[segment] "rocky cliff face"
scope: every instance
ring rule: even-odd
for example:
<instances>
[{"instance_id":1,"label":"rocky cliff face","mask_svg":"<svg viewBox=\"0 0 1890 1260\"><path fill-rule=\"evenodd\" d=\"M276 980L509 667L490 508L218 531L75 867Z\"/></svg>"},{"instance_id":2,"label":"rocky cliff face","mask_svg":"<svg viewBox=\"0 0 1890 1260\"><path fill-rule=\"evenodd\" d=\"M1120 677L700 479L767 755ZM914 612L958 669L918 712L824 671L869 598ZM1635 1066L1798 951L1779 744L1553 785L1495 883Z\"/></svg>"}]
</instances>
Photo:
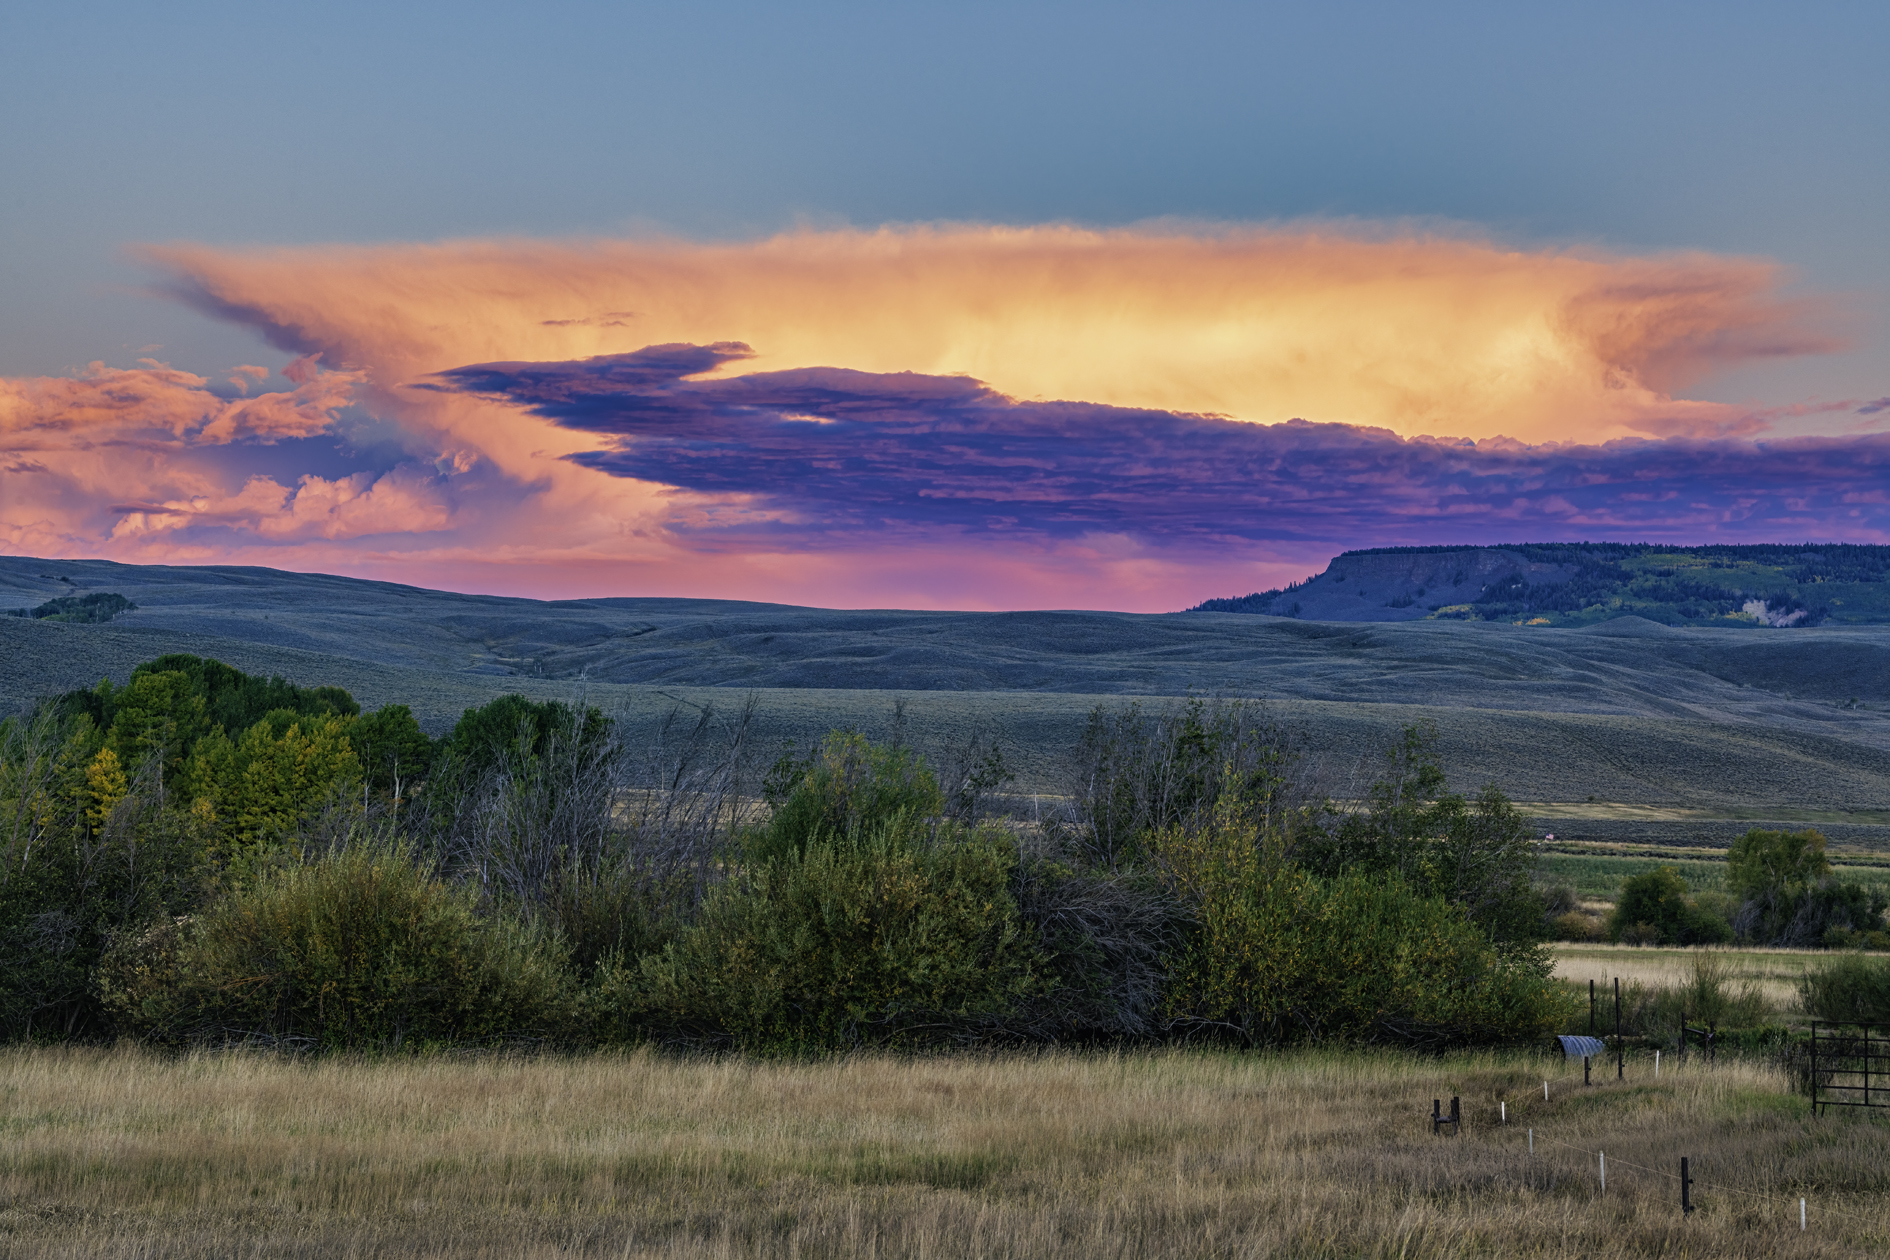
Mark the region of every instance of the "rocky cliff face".
<instances>
[{"instance_id":1,"label":"rocky cliff face","mask_svg":"<svg viewBox=\"0 0 1890 1260\"><path fill-rule=\"evenodd\" d=\"M1520 574L1531 583L1564 582L1575 574L1574 566L1532 562L1514 552L1499 548L1467 548L1460 551L1409 553L1345 553L1333 560L1327 570L1301 586L1279 595L1268 612L1314 620L1383 622L1421 619L1439 608L1472 602L1488 587Z\"/></svg>"}]
</instances>

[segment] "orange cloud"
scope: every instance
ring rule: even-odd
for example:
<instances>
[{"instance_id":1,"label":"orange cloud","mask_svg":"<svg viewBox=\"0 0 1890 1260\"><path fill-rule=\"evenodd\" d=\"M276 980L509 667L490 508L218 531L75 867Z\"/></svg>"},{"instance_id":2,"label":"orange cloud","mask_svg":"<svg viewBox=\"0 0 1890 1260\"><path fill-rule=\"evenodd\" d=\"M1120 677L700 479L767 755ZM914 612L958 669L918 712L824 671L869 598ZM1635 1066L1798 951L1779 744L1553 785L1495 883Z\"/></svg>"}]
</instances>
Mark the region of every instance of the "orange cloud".
<instances>
[{"instance_id":1,"label":"orange cloud","mask_svg":"<svg viewBox=\"0 0 1890 1260\"><path fill-rule=\"evenodd\" d=\"M184 245L144 250L182 295L206 311L254 325L283 347L368 372L383 391L438 370L491 359L566 360L668 342L744 341L759 352L741 371L836 365L876 372L968 373L1011 395L1212 413L1267 423L1297 417L1378 425L1400 433L1586 442L1630 435L1715 435L1763 427L1746 410L1674 397L1705 374L1757 359L1835 349L1812 307L1778 299L1779 270L1770 262L1696 254L1639 258L1508 249L1483 241L1416 235L1378 237L1332 229L1114 230L958 226L792 233L753 243L491 241L236 252Z\"/></svg>"},{"instance_id":2,"label":"orange cloud","mask_svg":"<svg viewBox=\"0 0 1890 1260\"><path fill-rule=\"evenodd\" d=\"M451 510L441 500L436 487L410 471L397 470L379 477L364 472L332 480L305 474L293 491L264 476L251 477L238 492L227 495L203 495L160 503L118 505L122 516L110 535L113 542L212 524L249 532L271 542L316 538L337 540L377 534L424 533L446 529L451 522Z\"/></svg>"},{"instance_id":3,"label":"orange cloud","mask_svg":"<svg viewBox=\"0 0 1890 1260\"><path fill-rule=\"evenodd\" d=\"M114 371L95 361L81 377L0 378L0 439L13 449L40 445L55 447L166 433L173 439L221 445L243 438L266 442L321 433L333 424L336 412L351 401L353 388L364 379L360 373L332 372L311 377L292 391L226 401L207 391L208 379L146 359L144 368ZM267 374L265 369L245 366L234 370L240 374ZM231 383L245 383L239 374Z\"/></svg>"}]
</instances>

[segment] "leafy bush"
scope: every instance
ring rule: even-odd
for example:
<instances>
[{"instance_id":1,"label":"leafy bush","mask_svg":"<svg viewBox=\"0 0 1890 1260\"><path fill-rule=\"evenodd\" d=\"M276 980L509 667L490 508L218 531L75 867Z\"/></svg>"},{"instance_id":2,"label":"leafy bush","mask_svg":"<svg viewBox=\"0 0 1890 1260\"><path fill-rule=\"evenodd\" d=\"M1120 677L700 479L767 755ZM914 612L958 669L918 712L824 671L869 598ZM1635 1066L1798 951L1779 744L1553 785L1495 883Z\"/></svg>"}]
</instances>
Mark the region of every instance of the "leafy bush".
<instances>
[{"instance_id":1,"label":"leafy bush","mask_svg":"<svg viewBox=\"0 0 1890 1260\"><path fill-rule=\"evenodd\" d=\"M1607 927L1611 939L1636 944L1718 944L1732 940L1732 928L1719 911L1719 903L1692 897L1687 883L1673 866L1662 866L1625 879Z\"/></svg>"},{"instance_id":2,"label":"leafy bush","mask_svg":"<svg viewBox=\"0 0 1890 1260\"><path fill-rule=\"evenodd\" d=\"M1625 1034L1661 1039L1677 1046L1682 1018L1691 1026L1717 1026L1721 1031L1765 1027L1774 1014L1758 983L1750 980L1734 985L1729 957L1721 951L1708 949L1696 951L1690 958L1687 976L1678 984L1658 986L1628 981L1622 989L1622 1024ZM1605 1026L1612 1029L1612 1010L1604 996L1600 1015ZM1585 1020L1578 1030L1586 1031Z\"/></svg>"},{"instance_id":3,"label":"leafy bush","mask_svg":"<svg viewBox=\"0 0 1890 1260\"><path fill-rule=\"evenodd\" d=\"M671 1035L765 1051L798 1052L963 1036L991 1026L1042 989L1036 955L1009 891L1016 848L1001 831L944 829L935 841L924 840L914 823L898 818L842 839L821 833L712 889L699 916L664 952L601 983L619 1009Z\"/></svg>"},{"instance_id":4,"label":"leafy bush","mask_svg":"<svg viewBox=\"0 0 1890 1260\"><path fill-rule=\"evenodd\" d=\"M1605 926L1598 916L1585 913L1579 910L1572 910L1557 916L1551 921L1548 933L1549 940L1576 942L1601 940L1606 934Z\"/></svg>"},{"instance_id":5,"label":"leafy bush","mask_svg":"<svg viewBox=\"0 0 1890 1260\"><path fill-rule=\"evenodd\" d=\"M359 845L309 862L265 872L253 885L227 894L184 927L143 933L111 957L100 978L107 1003L130 1030L157 1036L259 1037L304 1040L326 1047L391 1047L446 1040L489 1040L507 1035L556 1035L571 1016L563 948L516 919L480 916L468 891L450 886L403 853L385 846Z\"/></svg>"},{"instance_id":6,"label":"leafy bush","mask_svg":"<svg viewBox=\"0 0 1890 1260\"><path fill-rule=\"evenodd\" d=\"M100 956L115 934L195 906L204 880L206 830L200 818L165 806L155 757L126 768L105 748L89 716L65 721L49 709L34 716L0 721L0 960L0 1037L23 1038L97 1036L109 1026L92 984Z\"/></svg>"},{"instance_id":7,"label":"leafy bush","mask_svg":"<svg viewBox=\"0 0 1890 1260\"><path fill-rule=\"evenodd\" d=\"M1354 872L1396 874L1421 895L1440 897L1460 907L1496 942L1522 944L1537 942L1545 936L1545 902L1531 881L1537 856L1529 822L1493 783L1472 799L1448 790L1434 723L1408 725L1387 754L1387 775L1371 787L1366 808L1341 817L1335 826L1311 833L1298 848L1299 859L1313 872L1326 878Z\"/></svg>"},{"instance_id":8,"label":"leafy bush","mask_svg":"<svg viewBox=\"0 0 1890 1260\"><path fill-rule=\"evenodd\" d=\"M1853 954L1840 957L1805 973L1800 983L1800 999L1806 1013L1821 1019L1850 1023L1890 1023L1890 959L1868 957Z\"/></svg>"},{"instance_id":9,"label":"leafy bush","mask_svg":"<svg viewBox=\"0 0 1890 1260\"><path fill-rule=\"evenodd\" d=\"M859 733L835 731L805 759L784 754L770 770L764 782L764 799L774 808L768 823L752 831L745 844L752 860L767 864L803 854L816 836L843 843L849 838L879 834L898 819L916 820L936 817L944 811L945 801L932 771L910 747L874 745Z\"/></svg>"},{"instance_id":10,"label":"leafy bush","mask_svg":"<svg viewBox=\"0 0 1890 1260\"><path fill-rule=\"evenodd\" d=\"M1224 1031L1252 1045L1304 1041L1391 1041L1428 1045L1532 1039L1545 1034L1565 1017L1568 998L1549 978L1549 961L1537 951L1499 952L1459 908L1416 891L1399 873L1348 873L1322 879L1279 859L1279 842L1251 827L1230 823L1189 833L1172 830L1156 840L1157 851L1194 920L1185 945L1169 960L1168 1015L1178 1023Z\"/></svg>"}]
</instances>

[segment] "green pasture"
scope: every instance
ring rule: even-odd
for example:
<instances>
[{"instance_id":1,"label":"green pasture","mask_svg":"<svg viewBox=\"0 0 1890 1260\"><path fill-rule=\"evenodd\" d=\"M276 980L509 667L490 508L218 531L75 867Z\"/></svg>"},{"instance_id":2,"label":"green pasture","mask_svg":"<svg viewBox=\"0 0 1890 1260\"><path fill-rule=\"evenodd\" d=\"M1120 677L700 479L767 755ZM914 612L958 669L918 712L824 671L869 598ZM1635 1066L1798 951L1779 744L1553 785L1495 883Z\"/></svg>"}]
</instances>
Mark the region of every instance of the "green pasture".
<instances>
[{"instance_id":1,"label":"green pasture","mask_svg":"<svg viewBox=\"0 0 1890 1260\"><path fill-rule=\"evenodd\" d=\"M1583 900L1615 901L1624 879L1661 866L1673 866L1693 891L1725 891L1725 859L1676 859L1657 856L1548 853L1540 857L1540 881L1548 885L1567 884ZM1837 878L1890 892L1890 867L1878 865L1848 865L1839 860L1833 862L1833 873Z\"/></svg>"}]
</instances>

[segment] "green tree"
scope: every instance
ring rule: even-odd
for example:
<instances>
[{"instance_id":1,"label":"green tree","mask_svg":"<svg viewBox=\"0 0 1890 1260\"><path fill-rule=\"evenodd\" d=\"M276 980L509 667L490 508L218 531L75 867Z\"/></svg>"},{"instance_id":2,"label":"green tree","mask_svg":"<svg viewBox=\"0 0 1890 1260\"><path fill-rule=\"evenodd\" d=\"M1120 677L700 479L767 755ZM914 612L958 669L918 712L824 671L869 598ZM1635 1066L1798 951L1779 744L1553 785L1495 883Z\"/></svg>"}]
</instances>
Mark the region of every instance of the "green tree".
<instances>
[{"instance_id":1,"label":"green tree","mask_svg":"<svg viewBox=\"0 0 1890 1260\"><path fill-rule=\"evenodd\" d=\"M182 777L195 801L201 801L230 838L232 858L281 838L331 800L354 796L361 777L360 766L348 738L349 720L338 716L307 718L283 710L256 723L234 742L219 730L200 741Z\"/></svg>"},{"instance_id":2,"label":"green tree","mask_svg":"<svg viewBox=\"0 0 1890 1260\"><path fill-rule=\"evenodd\" d=\"M136 672L125 688L113 690L108 683L101 683L100 693L112 713L105 743L116 755L121 765L138 766L154 755L158 757L166 779L181 766L198 739L213 728L203 696L193 686L188 675L180 671Z\"/></svg>"},{"instance_id":3,"label":"green tree","mask_svg":"<svg viewBox=\"0 0 1890 1260\"><path fill-rule=\"evenodd\" d=\"M407 705L391 704L358 718L348 729L348 737L372 791L383 795L407 788L425 778L431 767L434 754L433 743L421 728Z\"/></svg>"},{"instance_id":4,"label":"green tree","mask_svg":"<svg viewBox=\"0 0 1890 1260\"><path fill-rule=\"evenodd\" d=\"M1310 835L1295 849L1302 863L1318 875L1332 879L1347 873L1398 875L1422 896L1437 896L1461 908L1497 943L1530 944L1541 940L1545 931L1542 899L1531 883L1536 861L1534 836L1528 821L1493 783L1471 798L1449 791L1435 725L1427 722L1407 726L1387 754L1387 773L1370 788L1365 808L1341 818L1335 826Z\"/></svg>"},{"instance_id":5,"label":"green tree","mask_svg":"<svg viewBox=\"0 0 1890 1260\"><path fill-rule=\"evenodd\" d=\"M1732 928L1723 918L1695 901L1688 886L1675 867L1662 866L1625 879L1609 924L1609 938L1617 942L1636 928L1651 929L1660 944L1712 944L1731 940Z\"/></svg>"},{"instance_id":6,"label":"green tree","mask_svg":"<svg viewBox=\"0 0 1890 1260\"><path fill-rule=\"evenodd\" d=\"M1748 899L1796 895L1829 874L1830 866L1825 853L1826 840L1815 828L1791 832L1753 829L1736 839L1728 854L1727 884L1731 891Z\"/></svg>"}]
</instances>

